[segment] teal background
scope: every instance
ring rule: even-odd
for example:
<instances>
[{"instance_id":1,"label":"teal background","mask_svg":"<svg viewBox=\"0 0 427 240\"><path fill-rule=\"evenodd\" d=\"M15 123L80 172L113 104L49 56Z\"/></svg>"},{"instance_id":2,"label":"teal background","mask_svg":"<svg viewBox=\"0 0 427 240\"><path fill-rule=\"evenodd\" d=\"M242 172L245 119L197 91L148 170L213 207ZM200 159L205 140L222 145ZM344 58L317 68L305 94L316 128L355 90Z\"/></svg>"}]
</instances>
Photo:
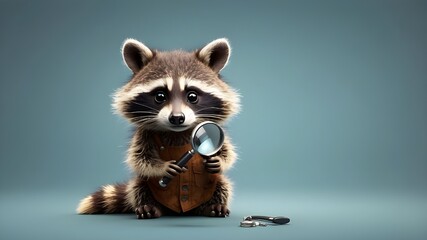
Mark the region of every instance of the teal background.
<instances>
[{"instance_id":1,"label":"teal background","mask_svg":"<svg viewBox=\"0 0 427 240\"><path fill-rule=\"evenodd\" d=\"M427 1L349 1L105 1L1 1L0 5L0 142L0 239L156 239L194 237L212 239L427 239ZM201 46L217 38L228 37L233 48L230 63L222 73L227 81L242 94L243 111L228 124L227 130L238 148L240 159L228 175L235 183L235 196L231 207L232 215L227 220L197 217L168 217L147 221L137 221L133 215L113 215L79 216L74 213L79 200L102 185L127 180L130 174L123 162L131 129L127 122L111 112L111 94L128 80L131 72L122 63L120 48L123 41L130 37L135 38L154 48L168 50L180 48L190 50ZM249 214L285 215L291 218L291 225L262 228L246 229L237 227L241 218Z\"/></svg>"}]
</instances>

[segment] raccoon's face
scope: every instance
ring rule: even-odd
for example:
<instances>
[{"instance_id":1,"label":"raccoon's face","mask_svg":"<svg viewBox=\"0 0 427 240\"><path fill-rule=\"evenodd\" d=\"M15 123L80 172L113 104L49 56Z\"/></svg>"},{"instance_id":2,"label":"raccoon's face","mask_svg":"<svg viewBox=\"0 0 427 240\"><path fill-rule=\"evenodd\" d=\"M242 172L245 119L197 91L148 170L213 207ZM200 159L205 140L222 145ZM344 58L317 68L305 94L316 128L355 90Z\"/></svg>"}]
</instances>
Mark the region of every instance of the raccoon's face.
<instances>
[{"instance_id":1,"label":"raccoon's face","mask_svg":"<svg viewBox=\"0 0 427 240\"><path fill-rule=\"evenodd\" d=\"M219 77L219 72L227 64L230 53L230 48L227 39L218 39L208 44L201 49L194 52L185 52L181 51L163 52L151 50L141 43L133 39L129 39L124 43L122 51L124 60L133 73L132 79L115 93L113 106L117 112L139 127L154 129L164 131L173 131L178 132L187 130L199 123L207 120L222 123L239 111L239 95Z\"/></svg>"}]
</instances>

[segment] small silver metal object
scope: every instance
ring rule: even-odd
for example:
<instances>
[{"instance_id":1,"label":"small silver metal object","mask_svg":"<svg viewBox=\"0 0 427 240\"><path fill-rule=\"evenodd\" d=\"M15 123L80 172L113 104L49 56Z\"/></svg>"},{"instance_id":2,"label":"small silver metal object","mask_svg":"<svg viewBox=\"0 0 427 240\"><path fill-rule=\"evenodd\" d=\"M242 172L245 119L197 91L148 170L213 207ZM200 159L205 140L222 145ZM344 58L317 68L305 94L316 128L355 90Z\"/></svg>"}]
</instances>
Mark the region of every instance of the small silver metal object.
<instances>
[{"instance_id":1,"label":"small silver metal object","mask_svg":"<svg viewBox=\"0 0 427 240\"><path fill-rule=\"evenodd\" d=\"M262 226L264 227L268 225L255 221L245 220L240 222L240 227L253 227Z\"/></svg>"}]
</instances>

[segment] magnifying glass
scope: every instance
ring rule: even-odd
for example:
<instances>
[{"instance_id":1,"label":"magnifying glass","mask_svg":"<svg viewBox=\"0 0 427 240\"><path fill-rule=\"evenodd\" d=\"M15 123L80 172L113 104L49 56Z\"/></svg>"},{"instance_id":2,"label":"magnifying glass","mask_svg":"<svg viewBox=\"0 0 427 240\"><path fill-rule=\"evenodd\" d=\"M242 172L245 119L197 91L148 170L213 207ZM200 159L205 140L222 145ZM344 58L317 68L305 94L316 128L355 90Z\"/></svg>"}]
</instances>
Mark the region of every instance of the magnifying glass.
<instances>
[{"instance_id":1,"label":"magnifying glass","mask_svg":"<svg viewBox=\"0 0 427 240\"><path fill-rule=\"evenodd\" d=\"M211 121L206 121L197 125L194 129L192 133L191 138L192 149L187 152L178 160L176 164L181 167L185 166L195 153L199 153L200 155L208 157L213 155L217 153L222 146L224 142L224 132L222 128L217 124ZM158 182L161 187L166 187L172 178L164 177Z\"/></svg>"}]
</instances>

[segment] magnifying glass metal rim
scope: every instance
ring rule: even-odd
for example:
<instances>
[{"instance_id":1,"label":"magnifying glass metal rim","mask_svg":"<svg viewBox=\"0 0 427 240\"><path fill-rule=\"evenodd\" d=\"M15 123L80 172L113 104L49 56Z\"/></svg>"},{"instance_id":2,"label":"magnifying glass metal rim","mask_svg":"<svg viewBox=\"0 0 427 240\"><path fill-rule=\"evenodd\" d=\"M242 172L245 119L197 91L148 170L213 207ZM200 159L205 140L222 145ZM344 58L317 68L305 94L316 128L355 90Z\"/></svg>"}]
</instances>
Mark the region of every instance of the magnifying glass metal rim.
<instances>
[{"instance_id":1,"label":"magnifying glass metal rim","mask_svg":"<svg viewBox=\"0 0 427 240\"><path fill-rule=\"evenodd\" d=\"M193 150L201 155L206 156L212 156L210 155L214 154L220 150L223 145L225 139L224 132L221 126L218 124L212 121L206 121L199 123L193 130L191 136L192 141L191 142L192 148ZM195 137L195 136L197 132L203 125L207 125L208 124L212 124L218 127L218 128L220 132L220 144L218 144L218 147L212 151L211 152L212 154L201 154L198 150L198 148L194 145Z\"/></svg>"}]
</instances>

